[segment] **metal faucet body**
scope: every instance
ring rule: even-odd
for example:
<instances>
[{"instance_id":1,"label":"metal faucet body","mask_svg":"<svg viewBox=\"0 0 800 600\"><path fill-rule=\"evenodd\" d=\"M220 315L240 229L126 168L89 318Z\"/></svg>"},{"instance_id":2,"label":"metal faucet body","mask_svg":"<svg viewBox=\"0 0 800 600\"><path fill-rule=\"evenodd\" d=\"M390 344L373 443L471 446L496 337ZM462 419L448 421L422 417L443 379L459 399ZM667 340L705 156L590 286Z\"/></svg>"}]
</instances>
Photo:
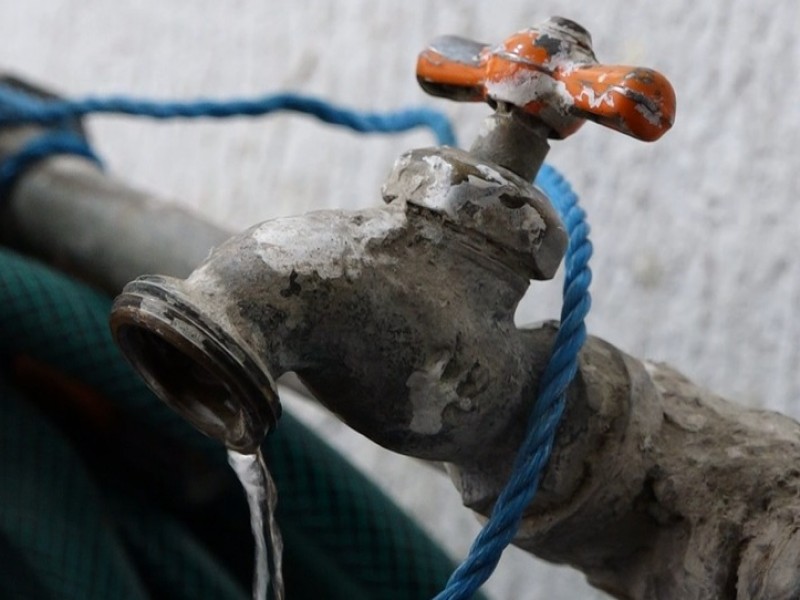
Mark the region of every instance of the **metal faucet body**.
<instances>
[{"instance_id":1,"label":"metal faucet body","mask_svg":"<svg viewBox=\"0 0 800 600\"><path fill-rule=\"evenodd\" d=\"M279 413L274 381L286 372L295 372L316 397L353 428L392 450L422 458L452 462L474 461L478 455L516 447L537 386L530 368L550 348L534 335L515 328L513 314L531 279L553 277L565 250L566 236L558 216L542 193L514 173L452 148L414 150L399 159L383 190L385 206L361 211L323 211L261 223L221 245L185 280L146 276L130 284L117 300L113 322L115 335L144 376L199 428L241 450L253 449ZM195 368L174 373L166 385L156 361L181 362L164 344L183 352L191 346ZM259 399L238 391L243 374L265 393ZM234 417L223 408L227 404L250 407ZM210 344L225 351L222 362L206 350ZM202 385L203 377L220 385Z\"/></svg>"},{"instance_id":2,"label":"metal faucet body","mask_svg":"<svg viewBox=\"0 0 800 600\"><path fill-rule=\"evenodd\" d=\"M286 372L296 372L321 401L354 428L391 449L420 457L457 463L493 448L516 447L536 386L532 353L550 350L513 327L513 314L530 280L552 278L566 250L567 235L549 201L530 184L548 152L548 139L568 137L587 119L641 139L656 139L672 125L675 97L669 82L655 71L634 67L609 67L596 63L588 32L573 21L557 17L513 35L500 46L489 46L450 36L441 38L420 54L416 78L429 93L462 101L486 101L495 109L469 153L447 147L412 151L400 157L382 190L386 207L352 213L330 211L260 224L219 247L185 282L145 276L125 287L112 312L112 329L123 350L154 390L202 430L237 450L254 450L280 414L274 380Z\"/></svg>"}]
</instances>

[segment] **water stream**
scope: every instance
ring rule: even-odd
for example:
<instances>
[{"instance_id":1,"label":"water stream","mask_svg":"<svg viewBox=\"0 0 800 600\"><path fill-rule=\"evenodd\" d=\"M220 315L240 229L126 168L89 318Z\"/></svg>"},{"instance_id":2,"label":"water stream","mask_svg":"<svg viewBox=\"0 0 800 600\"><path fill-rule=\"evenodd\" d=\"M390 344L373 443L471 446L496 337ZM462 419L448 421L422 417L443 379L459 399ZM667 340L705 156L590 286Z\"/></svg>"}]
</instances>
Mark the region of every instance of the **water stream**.
<instances>
[{"instance_id":1,"label":"water stream","mask_svg":"<svg viewBox=\"0 0 800 600\"><path fill-rule=\"evenodd\" d=\"M246 493L251 517L251 527L255 542L255 563L253 587L253 600L266 600L268 588L271 582L273 591L272 600L284 600L284 589L282 573L282 559L283 541L274 515L277 502L277 489L267 468L260 450L253 454L242 454L228 449L228 461L236 473ZM269 539L269 550L266 546Z\"/></svg>"}]
</instances>

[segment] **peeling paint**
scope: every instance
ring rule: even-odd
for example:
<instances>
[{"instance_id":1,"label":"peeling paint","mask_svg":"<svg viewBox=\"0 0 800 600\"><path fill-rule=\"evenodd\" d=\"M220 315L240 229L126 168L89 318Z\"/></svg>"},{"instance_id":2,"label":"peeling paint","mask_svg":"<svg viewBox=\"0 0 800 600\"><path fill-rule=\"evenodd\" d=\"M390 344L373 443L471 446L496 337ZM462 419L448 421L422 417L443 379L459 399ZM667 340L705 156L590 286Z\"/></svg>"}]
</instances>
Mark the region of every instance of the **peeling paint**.
<instances>
[{"instance_id":1,"label":"peeling paint","mask_svg":"<svg viewBox=\"0 0 800 600\"><path fill-rule=\"evenodd\" d=\"M367 245L386 238L404 219L403 211L393 207L389 210L370 210L345 216L319 211L300 217L287 218L267 223L252 230L252 236L257 244L257 251L263 262L274 269L291 270L306 274L314 274L323 279L335 279L359 274L363 265ZM367 218L357 218L360 214Z\"/></svg>"},{"instance_id":2,"label":"peeling paint","mask_svg":"<svg viewBox=\"0 0 800 600\"><path fill-rule=\"evenodd\" d=\"M434 359L425 369L414 371L408 378L406 383L412 408L412 418L408 425L411 430L420 434L436 434L441 430L443 422L442 414L447 406L459 402L459 397L454 385L450 382L442 378L445 367L453 356L447 355Z\"/></svg>"},{"instance_id":3,"label":"peeling paint","mask_svg":"<svg viewBox=\"0 0 800 600\"><path fill-rule=\"evenodd\" d=\"M598 108L605 104L610 107L614 107L614 98L613 94L618 92L615 88L611 88L598 95L594 89L587 85L583 87L576 99L581 99L585 98L591 108Z\"/></svg>"},{"instance_id":4,"label":"peeling paint","mask_svg":"<svg viewBox=\"0 0 800 600\"><path fill-rule=\"evenodd\" d=\"M450 49L442 46L439 53L429 48L419 55L417 76L424 89L437 95L463 101L489 101L493 104L506 104L533 117L551 129L551 137L563 138L573 134L587 119L642 140L652 141L664 134L673 124L675 107L674 94L670 83L659 73L646 68L605 65L598 63L591 46L591 36L583 27L566 19L554 17L537 26L513 34L500 44L493 47L485 46L481 53L470 52L468 61L460 50L465 41Z\"/></svg>"}]
</instances>

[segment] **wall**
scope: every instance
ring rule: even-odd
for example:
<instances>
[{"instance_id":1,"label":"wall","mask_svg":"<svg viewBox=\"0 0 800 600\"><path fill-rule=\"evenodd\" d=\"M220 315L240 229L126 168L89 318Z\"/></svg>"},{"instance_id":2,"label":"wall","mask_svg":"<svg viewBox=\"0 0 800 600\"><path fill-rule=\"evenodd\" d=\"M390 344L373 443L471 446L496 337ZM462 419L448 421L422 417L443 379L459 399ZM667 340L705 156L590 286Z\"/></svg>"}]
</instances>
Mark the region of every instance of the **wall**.
<instances>
[{"instance_id":1,"label":"wall","mask_svg":"<svg viewBox=\"0 0 800 600\"><path fill-rule=\"evenodd\" d=\"M377 110L422 103L445 110L455 119L462 144L470 141L487 109L482 106L459 106L424 97L412 77L416 53L435 35L452 32L490 42L554 14L571 17L591 30L600 61L655 66L671 79L679 96L675 129L655 145L646 145L591 125L569 140L554 145L550 160L570 178L590 214L596 245L594 299L590 330L638 356L668 361L731 399L800 416L800 320L795 313L800 303L800 150L800 43L796 34L800 5L796 0L732 0L637 2L568 0L427 2L420 0L386 3L367 0L270 2L266 0L195 1L3 0L0 4L0 66L73 95L119 92L166 98L246 95L288 89L315 94L352 106ZM112 170L140 186L190 205L235 229L263 219L327 207L364 207L380 202L379 187L395 156L407 148L432 143L429 134L361 137L290 115L220 124L159 124L102 117L91 120L89 130ZM409 460L386 453L305 406L289 402L344 447L456 554L463 553L477 528L446 481ZM580 576L511 551L490 586L496 598L595 598ZM558 315L558 285L535 284L517 318L521 322Z\"/></svg>"}]
</instances>

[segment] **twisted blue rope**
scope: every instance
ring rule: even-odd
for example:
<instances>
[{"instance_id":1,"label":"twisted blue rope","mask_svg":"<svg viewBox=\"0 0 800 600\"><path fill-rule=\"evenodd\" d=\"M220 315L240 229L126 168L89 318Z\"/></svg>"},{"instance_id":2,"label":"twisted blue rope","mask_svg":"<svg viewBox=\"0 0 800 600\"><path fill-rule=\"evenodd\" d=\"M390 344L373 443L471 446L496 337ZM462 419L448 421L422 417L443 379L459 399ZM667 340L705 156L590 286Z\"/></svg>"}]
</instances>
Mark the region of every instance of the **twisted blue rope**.
<instances>
[{"instance_id":1,"label":"twisted blue rope","mask_svg":"<svg viewBox=\"0 0 800 600\"><path fill-rule=\"evenodd\" d=\"M85 139L71 131L61 130L52 130L43 133L29 141L13 154L0 163L0 199L8 197L12 189L20 177L27 169L43 159L59 154L67 154L84 157L102 167L102 163Z\"/></svg>"},{"instance_id":2,"label":"twisted blue rope","mask_svg":"<svg viewBox=\"0 0 800 600\"><path fill-rule=\"evenodd\" d=\"M247 117L263 116L278 111L290 111L311 115L327 123L346 127L362 133L397 133L420 127L427 127L435 134L438 144L456 146L456 138L449 120L440 112L425 108L418 108L380 113L363 112L342 107L314 97L285 93L247 99L178 101L170 102L115 96L102 98L90 97L74 100L41 99L16 88L0 85L0 127L18 125L22 123L60 127L57 131L46 132L33 140L15 155L0 163L0 198L6 197L24 172L39 160L57 154L70 154L83 156L97 163L102 164L84 139L76 133L65 128L64 123L91 114L118 114L147 117L162 120L180 118L185 119Z\"/></svg>"},{"instance_id":3,"label":"twisted blue rope","mask_svg":"<svg viewBox=\"0 0 800 600\"><path fill-rule=\"evenodd\" d=\"M496 567L505 548L511 543L519 528L523 512L537 492L542 472L551 454L557 427L565 408L567 388L577 372L579 353L586 338L585 318L589 312L591 301L589 291L591 271L588 265L592 252L585 212L578 204L578 198L564 178L549 165L544 165L537 176L537 184L545 191L560 213L569 234L569 244L565 260L565 277L560 325L549 362L540 380L539 394L530 417L527 435L517 454L512 473L494 506L489 519L474 541L466 558L454 572L443 590L434 600L460 600L470 598L491 575Z\"/></svg>"},{"instance_id":4,"label":"twisted blue rope","mask_svg":"<svg viewBox=\"0 0 800 600\"><path fill-rule=\"evenodd\" d=\"M216 100L201 99L190 101L156 101L119 96L105 97L90 97L74 100L41 100L7 87L0 87L0 127L24 122L45 125L63 122L68 119L93 114L119 114L147 117L162 120L180 118L190 119L203 118L215 118L220 119L243 116L262 116L277 111L291 111L311 115L327 123L346 127L362 133L393 133L406 131L418 127L427 127L433 131L440 145L455 145L455 135L449 120L440 112L425 108L407 109L389 112L364 112L345 108L314 97L285 93L242 99Z\"/></svg>"},{"instance_id":5,"label":"twisted blue rope","mask_svg":"<svg viewBox=\"0 0 800 600\"><path fill-rule=\"evenodd\" d=\"M493 572L503 551L511 542L518 529L523 512L537 491L541 475L551 453L557 426L564 411L566 391L578 368L578 355L586 337L584 320L589 311L591 272L588 265L592 252L585 212L578 205L578 199L562 176L549 165L544 165L537 176L537 183L546 193L559 211L569 233L569 244L565 261L565 277L561 323L550 360L541 378L539 395L530 417L528 433L519 451L508 483L498 498L488 521L475 540L466 559L454 572L444 589L434 600L469 599ZM439 144L456 146L455 135L448 119L439 112L423 108L384 113L365 113L339 107L315 98L291 94L284 94L226 101L161 102L120 97L57 101L37 99L16 90L0 86L0 127L25 123L45 125L62 124L72 119L94 113L111 113L150 117L155 119L251 116L265 115L278 110L288 110L312 115L327 123L345 126L360 132L399 132L425 125L434 132ZM96 159L83 138L72 132L57 130L34 140L0 166L0 193L15 181L23 170L35 161L57 153L73 153Z\"/></svg>"}]
</instances>

